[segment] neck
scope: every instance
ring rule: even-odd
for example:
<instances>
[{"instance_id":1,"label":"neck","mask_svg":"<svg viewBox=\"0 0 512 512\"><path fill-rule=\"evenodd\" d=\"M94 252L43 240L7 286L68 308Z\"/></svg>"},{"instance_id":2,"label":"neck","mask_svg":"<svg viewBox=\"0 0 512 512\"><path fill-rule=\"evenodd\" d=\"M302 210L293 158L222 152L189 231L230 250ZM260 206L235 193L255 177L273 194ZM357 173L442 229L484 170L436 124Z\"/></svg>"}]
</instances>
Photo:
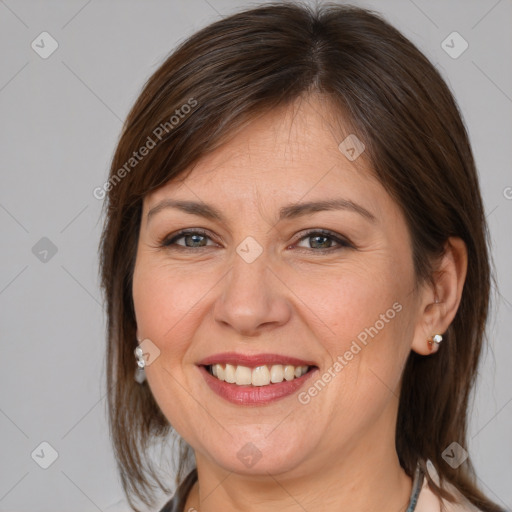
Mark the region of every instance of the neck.
<instances>
[{"instance_id":1,"label":"neck","mask_svg":"<svg viewBox=\"0 0 512 512\"><path fill-rule=\"evenodd\" d=\"M200 512L212 512L220 510L227 512L296 512L338 512L342 511L359 512L377 511L382 512L406 512L412 488L412 480L401 467L394 446L394 429L388 428L383 440L383 425L375 424L369 433L341 452L335 454L326 447L326 453L317 453L314 460L308 461L290 472L273 475L269 472L259 475L243 475L220 468L196 453L198 480L190 492L184 511L195 509Z\"/></svg>"}]
</instances>

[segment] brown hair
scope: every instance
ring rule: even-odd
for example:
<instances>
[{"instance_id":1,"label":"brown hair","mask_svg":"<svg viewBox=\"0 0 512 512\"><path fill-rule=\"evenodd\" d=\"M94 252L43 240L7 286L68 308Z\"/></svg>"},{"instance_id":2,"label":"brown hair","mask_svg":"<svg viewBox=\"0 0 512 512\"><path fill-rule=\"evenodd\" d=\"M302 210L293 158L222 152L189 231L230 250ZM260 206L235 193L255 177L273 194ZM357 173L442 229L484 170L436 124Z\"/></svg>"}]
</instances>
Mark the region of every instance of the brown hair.
<instances>
[{"instance_id":1,"label":"brown hair","mask_svg":"<svg viewBox=\"0 0 512 512\"><path fill-rule=\"evenodd\" d=\"M403 372L396 433L396 449L405 472L412 477L416 464L431 459L442 481L451 483L479 508L488 512L501 510L476 487L473 465L469 460L454 470L442 458L442 451L455 440L466 449L467 411L481 350L488 310L491 278L486 225L476 169L465 127L453 96L437 70L411 42L373 11L347 5L325 4L315 7L285 2L265 5L235 14L207 26L182 43L148 80L126 120L112 163L109 180L105 185L107 214L100 247L102 286L106 297L108 318L107 371L109 426L123 486L132 507L134 495L145 504L153 505L151 478L166 492L171 492L161 481L147 454L150 441L167 439L172 429L153 397L147 383L141 385L134 381L136 330L132 293L132 282L143 196L179 175L205 155L215 149L256 116L310 94L318 94L330 100L343 125L367 145L364 155L379 180L404 212L411 236L414 262L418 283L432 277L432 263L442 252L448 236L461 237L468 249L468 269L459 309L445 336L441 351L428 358L411 352ZM176 483L183 478L185 465L190 462L191 449L182 441ZM155 143L143 158L132 161L134 152L151 143ZM435 493L452 501L452 496L427 477Z\"/></svg>"}]
</instances>

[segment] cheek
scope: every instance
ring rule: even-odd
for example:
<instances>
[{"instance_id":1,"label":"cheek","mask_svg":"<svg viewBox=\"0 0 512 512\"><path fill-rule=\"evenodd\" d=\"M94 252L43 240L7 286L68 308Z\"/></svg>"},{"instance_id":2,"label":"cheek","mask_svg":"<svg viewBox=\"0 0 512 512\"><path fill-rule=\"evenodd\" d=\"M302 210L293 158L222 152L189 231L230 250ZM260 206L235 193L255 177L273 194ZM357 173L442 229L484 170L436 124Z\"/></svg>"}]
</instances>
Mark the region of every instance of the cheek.
<instances>
[{"instance_id":1,"label":"cheek","mask_svg":"<svg viewBox=\"0 0 512 512\"><path fill-rule=\"evenodd\" d=\"M308 318L307 323L311 325L319 325L317 335L329 345L329 352L333 354L346 349L347 342L358 339L363 340L376 330L383 336L391 324L395 324L400 313L401 305L409 287L408 276L397 272L395 266L378 258L368 258L363 264L355 263L343 266L338 269L322 269L317 272L312 272L297 274L291 287L304 304L298 306Z\"/></svg>"},{"instance_id":2,"label":"cheek","mask_svg":"<svg viewBox=\"0 0 512 512\"><path fill-rule=\"evenodd\" d=\"M190 393L182 390L189 387L182 366L198 323L198 306L206 288L199 281L203 278L183 269L178 269L150 261L143 257L138 259L134 271L132 292L137 325L141 339L149 338L158 348L161 354L146 369L146 377L152 393L157 403L170 424L189 442L194 440L188 437L192 430L190 426L193 421L186 411L193 411L195 403Z\"/></svg>"},{"instance_id":3,"label":"cheek","mask_svg":"<svg viewBox=\"0 0 512 512\"><path fill-rule=\"evenodd\" d=\"M301 310L306 317L305 321L313 330L313 336L321 342L325 351L324 368L337 376L332 379L334 384L328 386L333 394L332 399L342 406L342 410L352 410L354 420L360 415L366 415L372 408L376 413L394 393L398 394L398 387L402 369L410 349L414 311L413 296L410 292L413 282L413 273L405 263L377 257L363 265L347 265L337 273L323 273L322 278L309 274L307 281L297 278L295 283L298 297L305 297ZM368 404L367 413L361 410L360 403Z\"/></svg>"},{"instance_id":4,"label":"cheek","mask_svg":"<svg viewBox=\"0 0 512 512\"><path fill-rule=\"evenodd\" d=\"M207 290L213 286L204 274L195 274L184 268L171 268L165 264L151 263L141 258L136 264L133 280L133 298L137 325L141 337L150 339L163 351L168 349L172 343L172 351L169 351L169 356L174 359L182 355L191 339L194 326L197 322L197 315L201 302Z\"/></svg>"}]
</instances>

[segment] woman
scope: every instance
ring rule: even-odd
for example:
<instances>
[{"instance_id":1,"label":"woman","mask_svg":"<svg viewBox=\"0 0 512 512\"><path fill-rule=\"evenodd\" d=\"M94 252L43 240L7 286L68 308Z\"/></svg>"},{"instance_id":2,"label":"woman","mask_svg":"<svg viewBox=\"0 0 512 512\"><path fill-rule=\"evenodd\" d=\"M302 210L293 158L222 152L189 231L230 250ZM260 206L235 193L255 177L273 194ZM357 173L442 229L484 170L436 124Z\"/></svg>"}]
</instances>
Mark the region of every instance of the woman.
<instances>
[{"instance_id":1,"label":"woman","mask_svg":"<svg viewBox=\"0 0 512 512\"><path fill-rule=\"evenodd\" d=\"M410 41L373 12L349 6L325 5L317 9L281 2L241 12L206 27L184 42L150 78L127 118L104 190L108 193L107 216L101 243L102 282L108 305L108 375L110 426L123 485L133 508L135 499L152 506L151 480L170 493L147 454L150 443L176 432L182 440L176 493L161 512L239 510L377 511L501 510L478 489L466 447L467 406L478 363L488 308L490 279L484 212L471 147L454 99L438 72Z\"/></svg>"}]
</instances>

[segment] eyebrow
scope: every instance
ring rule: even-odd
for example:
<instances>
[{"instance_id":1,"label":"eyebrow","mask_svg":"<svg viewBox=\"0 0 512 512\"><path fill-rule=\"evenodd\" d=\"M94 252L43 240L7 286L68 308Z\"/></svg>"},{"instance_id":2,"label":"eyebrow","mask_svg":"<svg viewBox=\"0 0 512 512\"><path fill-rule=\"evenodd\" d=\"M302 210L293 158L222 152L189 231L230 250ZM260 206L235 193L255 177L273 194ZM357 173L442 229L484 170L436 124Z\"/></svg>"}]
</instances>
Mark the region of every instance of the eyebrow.
<instances>
[{"instance_id":1,"label":"eyebrow","mask_svg":"<svg viewBox=\"0 0 512 512\"><path fill-rule=\"evenodd\" d=\"M297 218L315 212L334 210L348 210L357 213L372 222L376 222L376 217L369 211L360 205L352 201L341 198L327 200L290 204L282 207L279 212L279 217L278 221ZM187 201L183 200L165 199L160 202L148 211L146 224L153 216L162 210L170 208L177 209L189 214L200 216L227 224L227 220L221 212L213 206L203 202Z\"/></svg>"}]
</instances>

